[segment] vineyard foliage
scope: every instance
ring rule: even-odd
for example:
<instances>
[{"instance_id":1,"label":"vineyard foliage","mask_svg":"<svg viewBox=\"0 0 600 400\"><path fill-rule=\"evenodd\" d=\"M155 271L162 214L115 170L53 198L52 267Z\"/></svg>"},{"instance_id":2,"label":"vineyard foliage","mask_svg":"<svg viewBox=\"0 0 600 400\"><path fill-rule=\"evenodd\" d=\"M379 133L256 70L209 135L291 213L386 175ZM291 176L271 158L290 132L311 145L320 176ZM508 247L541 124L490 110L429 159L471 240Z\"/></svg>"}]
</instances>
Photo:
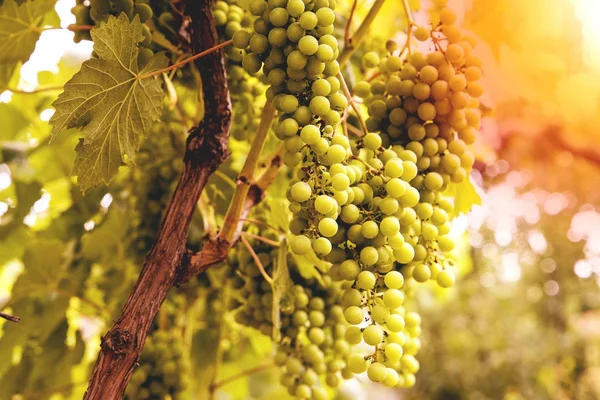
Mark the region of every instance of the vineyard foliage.
<instances>
[{"instance_id":1,"label":"vineyard foliage","mask_svg":"<svg viewBox=\"0 0 600 400\"><path fill-rule=\"evenodd\" d=\"M228 250L201 273L172 287L158 314L141 316L153 321L149 329L127 333L146 340L143 351L125 379L127 399L207 399L224 393L233 398L269 398L275 395L301 399L328 399L344 393L345 382L369 381L393 389L408 389L416 384L422 319L413 299L425 287L453 287L463 254L456 249L450 223L481 201L469 177L476 159L470 147L476 142L487 107L478 100L484 95L482 62L476 52L478 39L458 24L457 13L443 1L361 2L326 0L221 0L210 2L151 0L77 0L70 10L76 22L62 27L52 0L4 0L0 6L0 118L4 124L0 138L0 267L3 311L20 317L21 322L0 321L0 399L82 398L91 375L104 373L102 363L94 364L99 351L118 355L107 362L119 363L120 355L103 336L119 316L140 274L163 249L154 242L169 235L160 225L166 210L197 182L177 184L180 176L205 165L210 178L197 198L186 198L195 204L195 214L176 216L182 225L191 219L185 261L178 265L161 265L186 278L186 267L218 244ZM46 30L72 31L74 41L94 43L88 60L61 59L57 73L39 73L37 89L23 88L22 73ZM228 80L220 87L210 87L214 72L197 68L203 58L223 62ZM203 144L221 136L227 139L227 152L194 154L197 131ZM230 102L222 102L223 115L209 114L219 100L205 95L227 91ZM215 47L198 41L201 25L213 28ZM224 132L197 130L221 120ZM202 157L227 158L213 173L212 164ZM136 352L133 345L121 352Z\"/></svg>"}]
</instances>

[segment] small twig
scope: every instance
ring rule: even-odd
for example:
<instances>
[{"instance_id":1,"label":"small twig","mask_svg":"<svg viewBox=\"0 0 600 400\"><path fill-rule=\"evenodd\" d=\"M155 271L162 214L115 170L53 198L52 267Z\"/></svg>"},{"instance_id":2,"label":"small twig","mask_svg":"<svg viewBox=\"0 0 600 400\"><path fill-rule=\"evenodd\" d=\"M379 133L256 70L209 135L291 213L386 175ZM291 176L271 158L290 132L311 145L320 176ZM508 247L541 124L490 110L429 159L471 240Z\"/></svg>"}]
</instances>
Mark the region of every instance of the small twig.
<instances>
[{"instance_id":1,"label":"small twig","mask_svg":"<svg viewBox=\"0 0 600 400\"><path fill-rule=\"evenodd\" d=\"M80 25L72 24L68 26L67 29L73 31L79 31L90 30L94 28L96 26L92 25Z\"/></svg>"},{"instance_id":2,"label":"small twig","mask_svg":"<svg viewBox=\"0 0 600 400\"><path fill-rule=\"evenodd\" d=\"M0 318L2 318L8 320L8 321L16 323L20 322L21 318L17 316L9 314L4 312L0 312Z\"/></svg>"},{"instance_id":3,"label":"small twig","mask_svg":"<svg viewBox=\"0 0 600 400\"><path fill-rule=\"evenodd\" d=\"M242 242L250 253L260 272L265 280L266 281L271 285L273 284L273 280L267 273L263 265L256 253L244 235L243 234L240 238Z\"/></svg>"},{"instance_id":4,"label":"small twig","mask_svg":"<svg viewBox=\"0 0 600 400\"><path fill-rule=\"evenodd\" d=\"M347 98L350 105L355 112L365 136L368 132L368 130L365 122L360 112L353 99L342 73L340 71L338 74L338 78L340 82L345 95Z\"/></svg>"},{"instance_id":5,"label":"small twig","mask_svg":"<svg viewBox=\"0 0 600 400\"><path fill-rule=\"evenodd\" d=\"M252 375L256 373L264 371L276 366L272 363L267 363L238 373L224 379L220 381L214 383L210 389L215 390L220 387L224 386L241 378Z\"/></svg>"},{"instance_id":6,"label":"small twig","mask_svg":"<svg viewBox=\"0 0 600 400\"><path fill-rule=\"evenodd\" d=\"M227 41L219 44L185 59L170 66L165 68L137 76L138 80L144 79L158 75L176 69L200 58L216 51L233 43L231 39Z\"/></svg>"},{"instance_id":7,"label":"small twig","mask_svg":"<svg viewBox=\"0 0 600 400\"><path fill-rule=\"evenodd\" d=\"M266 238L262 236L253 234L248 232L242 232L242 235L261 241L274 247L279 247L281 243Z\"/></svg>"},{"instance_id":8,"label":"small twig","mask_svg":"<svg viewBox=\"0 0 600 400\"><path fill-rule=\"evenodd\" d=\"M348 131L359 137L363 136L361 130L357 129L357 128L350 124L347 124L347 127Z\"/></svg>"},{"instance_id":9,"label":"small twig","mask_svg":"<svg viewBox=\"0 0 600 400\"><path fill-rule=\"evenodd\" d=\"M357 6L358 0L354 0L350 12L347 23L345 29L344 39L345 47L347 47L351 46L352 39L350 35L350 29L353 17Z\"/></svg>"},{"instance_id":10,"label":"small twig","mask_svg":"<svg viewBox=\"0 0 600 400\"><path fill-rule=\"evenodd\" d=\"M240 221L252 223L265 226L270 228L281 234L285 234L285 232L284 232L278 228L265 222L257 220L246 218L240 218Z\"/></svg>"}]
</instances>

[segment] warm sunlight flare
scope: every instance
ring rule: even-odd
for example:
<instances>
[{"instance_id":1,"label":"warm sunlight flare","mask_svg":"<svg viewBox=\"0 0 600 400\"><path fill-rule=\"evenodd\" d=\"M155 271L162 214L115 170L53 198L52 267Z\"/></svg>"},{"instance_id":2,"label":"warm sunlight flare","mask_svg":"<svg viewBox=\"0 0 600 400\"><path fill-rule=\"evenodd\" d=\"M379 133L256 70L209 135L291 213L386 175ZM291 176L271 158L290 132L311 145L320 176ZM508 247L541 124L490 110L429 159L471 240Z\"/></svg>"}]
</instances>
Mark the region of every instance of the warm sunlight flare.
<instances>
[{"instance_id":1,"label":"warm sunlight flare","mask_svg":"<svg viewBox=\"0 0 600 400\"><path fill-rule=\"evenodd\" d=\"M576 14L581 23L582 28L582 44L584 55L584 63L591 69L600 70L600 24L598 20L598 15L600 15L600 0L571 0L574 5Z\"/></svg>"}]
</instances>

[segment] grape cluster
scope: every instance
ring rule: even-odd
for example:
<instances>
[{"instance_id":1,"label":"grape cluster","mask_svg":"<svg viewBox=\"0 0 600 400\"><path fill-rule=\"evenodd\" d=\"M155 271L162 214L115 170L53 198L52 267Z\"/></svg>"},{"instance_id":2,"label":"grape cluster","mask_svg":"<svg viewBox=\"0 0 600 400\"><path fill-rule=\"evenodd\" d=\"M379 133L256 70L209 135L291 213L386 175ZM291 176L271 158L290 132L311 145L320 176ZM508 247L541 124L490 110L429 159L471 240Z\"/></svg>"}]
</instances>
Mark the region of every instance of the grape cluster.
<instances>
[{"instance_id":1,"label":"grape cluster","mask_svg":"<svg viewBox=\"0 0 600 400\"><path fill-rule=\"evenodd\" d=\"M265 335L273 337L278 348L274 358L275 363L282 368L281 383L287 388L290 395L307 399L328 399L325 386L336 388L343 379L343 371L346 366L345 357L350 351L350 347L344 338L346 326L340 301L340 286L333 283L327 275L321 283L314 278L305 278L300 274L292 256L287 257L287 267L291 276L291 281L281 300L276 305L271 285L264 280L258 267L251 254L242 245L238 245L235 252L230 253L228 263L237 274L233 279L233 286L236 290L235 297L241 305L236 311L236 321L243 325L253 327ZM278 260L278 248L257 240L252 240L251 244L262 266L268 274L273 275L273 271ZM264 231L259 233L272 240L279 240L278 235ZM274 335L274 324L277 324L278 336Z\"/></svg>"},{"instance_id":2,"label":"grape cluster","mask_svg":"<svg viewBox=\"0 0 600 400\"><path fill-rule=\"evenodd\" d=\"M370 117L366 122L368 133L356 140L350 140L338 127L349 102L340 90L337 40L332 36L335 2L330 0L252 0L248 8L257 18L252 33L241 29L232 36L234 45L245 52L241 63L248 73L266 75L270 85L266 95L280 113L273 126L276 136L284 141L284 163L297 171L287 192L292 214L290 248L298 256L314 253L332 263L327 275L345 288L341 300L344 319L351 325L344 335L348 343L371 345L371 353L350 352L340 364L343 378L366 371L371 380L393 387L412 387L419 365L414 356L419 347L420 317L402 308L407 293L404 281L423 282L433 279L442 287L451 287L455 278L445 254L453 249L454 243L448 235L454 206L445 192L449 184L465 181L473 163L473 156L466 147L474 141L480 118L477 99L481 94L479 60L471 54L474 42L453 25L456 15L448 8L441 10L441 25L431 30L425 27L415 29L414 36L419 40L431 40L436 50L427 55L415 51L407 58L402 57L395 42L388 42L385 58L372 51L364 55L363 64L366 69L378 69L377 79L358 83L355 89L357 95L364 98ZM298 398L311 398L303 389Z\"/></svg>"},{"instance_id":3,"label":"grape cluster","mask_svg":"<svg viewBox=\"0 0 600 400\"><path fill-rule=\"evenodd\" d=\"M76 25L93 25L108 21L109 15L118 16L123 12L132 20L137 15L143 24L143 31L144 39L141 44L138 58L138 62L141 68L148 62L154 53L150 48L152 41L152 33L149 27L145 23L151 20L153 16L153 10L147 0L107 0L77 0L77 4L71 10L72 14L76 17ZM87 30L76 30L74 39L76 43L82 40L91 40L90 32Z\"/></svg>"},{"instance_id":4,"label":"grape cluster","mask_svg":"<svg viewBox=\"0 0 600 400\"><path fill-rule=\"evenodd\" d=\"M90 13L91 8L88 1L83 0L77 0L75 6L71 10L72 14L75 16L76 20L75 25L93 25L94 23L91 18ZM83 40L91 40L91 36L89 30L76 30L74 34L74 41L78 43Z\"/></svg>"},{"instance_id":5,"label":"grape cluster","mask_svg":"<svg viewBox=\"0 0 600 400\"><path fill-rule=\"evenodd\" d=\"M264 76L256 77L249 75L242 66L242 62L245 52L234 47L227 47L225 51L227 67L228 86L232 103L233 122L231 132L231 136L237 140L251 140L259 124L263 101L257 100L263 97L266 89L265 85L260 79L264 80ZM241 30L248 32L252 27L256 17L244 10L238 5L236 0L223 1L219 0L212 7L213 15L220 37L224 40L230 40L235 33Z\"/></svg>"},{"instance_id":6,"label":"grape cluster","mask_svg":"<svg viewBox=\"0 0 600 400\"><path fill-rule=\"evenodd\" d=\"M179 399L179 394L187 388L188 384L186 375L189 369L189 364L183 354L184 348L180 333L172 330L155 330L147 337L144 348L140 358L139 365L134 371L126 391L125 399L146 400L163 400L167 394L174 400Z\"/></svg>"},{"instance_id":7,"label":"grape cluster","mask_svg":"<svg viewBox=\"0 0 600 400\"><path fill-rule=\"evenodd\" d=\"M132 221L131 226L131 240L136 254L146 254L153 242L159 229L163 213L170 199L172 191L183 166L182 159L184 147L184 130L175 123L170 123L167 133L164 125L155 125L147 138L143 141L135 160L135 164L131 170L130 181L127 186Z\"/></svg>"}]
</instances>

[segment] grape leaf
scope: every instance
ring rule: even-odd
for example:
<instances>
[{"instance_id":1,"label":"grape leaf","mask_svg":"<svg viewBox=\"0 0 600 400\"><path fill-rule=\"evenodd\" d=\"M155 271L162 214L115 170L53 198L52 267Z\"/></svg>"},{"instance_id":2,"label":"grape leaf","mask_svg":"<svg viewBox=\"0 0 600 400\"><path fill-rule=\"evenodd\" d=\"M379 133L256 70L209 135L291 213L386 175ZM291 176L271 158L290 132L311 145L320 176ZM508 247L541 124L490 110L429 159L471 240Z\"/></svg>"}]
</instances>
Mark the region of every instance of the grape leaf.
<instances>
[{"instance_id":1,"label":"grape leaf","mask_svg":"<svg viewBox=\"0 0 600 400\"><path fill-rule=\"evenodd\" d=\"M41 33L41 28L46 13L52 10L57 0L39 0L25 1L20 4L13 0L5 0L0 7L0 63L5 64L12 64L27 61L35 48L35 45Z\"/></svg>"},{"instance_id":2,"label":"grape leaf","mask_svg":"<svg viewBox=\"0 0 600 400\"><path fill-rule=\"evenodd\" d=\"M12 140L25 128L30 124L29 120L20 109L9 103L0 103L0 121L2 121L3 127L2 131L0 134L0 139L5 140Z\"/></svg>"},{"instance_id":3,"label":"grape leaf","mask_svg":"<svg viewBox=\"0 0 600 400\"><path fill-rule=\"evenodd\" d=\"M41 197L41 185L36 181L30 182L14 181L14 185L17 201L16 207L10 209L2 218L2 224L0 224L0 239L4 240L4 238L11 234L12 231L22 226L24 217L28 215L33 205Z\"/></svg>"},{"instance_id":4,"label":"grape leaf","mask_svg":"<svg viewBox=\"0 0 600 400\"><path fill-rule=\"evenodd\" d=\"M0 91L4 91L7 88L16 68L19 63L14 62L8 63L0 63Z\"/></svg>"},{"instance_id":5,"label":"grape leaf","mask_svg":"<svg viewBox=\"0 0 600 400\"><path fill-rule=\"evenodd\" d=\"M94 42L94 50L98 57L84 62L80 71L68 81L63 92L53 104L56 111L50 121L53 139L60 132L69 128L79 128L85 135L76 147L77 155L74 166L73 175L78 176L78 183L82 192L101 183L108 184L116 174L120 166L127 160L132 160L139 147L141 139L149 130L153 121L158 120L161 114L164 93L161 87L161 81L154 76L148 77L150 73L166 66L169 62L163 52L153 56L144 68L140 71L137 63L138 51L137 44L143 40L142 26L137 15L131 23L125 14L121 14L118 18L111 16L106 23L102 23L90 32Z\"/></svg>"},{"instance_id":6,"label":"grape leaf","mask_svg":"<svg viewBox=\"0 0 600 400\"><path fill-rule=\"evenodd\" d=\"M470 179L465 179L464 181L458 184L451 183L444 193L453 197L454 197L454 210L450 217L455 217L461 214L465 214L472 210L473 205L481 205L481 199L479 195L476 191Z\"/></svg>"},{"instance_id":7,"label":"grape leaf","mask_svg":"<svg viewBox=\"0 0 600 400\"><path fill-rule=\"evenodd\" d=\"M267 214L268 218L266 222L274 226L279 228L284 231L288 231L289 227L289 220L291 216L288 206L287 200L280 198L267 198L265 200L271 212Z\"/></svg>"}]
</instances>

